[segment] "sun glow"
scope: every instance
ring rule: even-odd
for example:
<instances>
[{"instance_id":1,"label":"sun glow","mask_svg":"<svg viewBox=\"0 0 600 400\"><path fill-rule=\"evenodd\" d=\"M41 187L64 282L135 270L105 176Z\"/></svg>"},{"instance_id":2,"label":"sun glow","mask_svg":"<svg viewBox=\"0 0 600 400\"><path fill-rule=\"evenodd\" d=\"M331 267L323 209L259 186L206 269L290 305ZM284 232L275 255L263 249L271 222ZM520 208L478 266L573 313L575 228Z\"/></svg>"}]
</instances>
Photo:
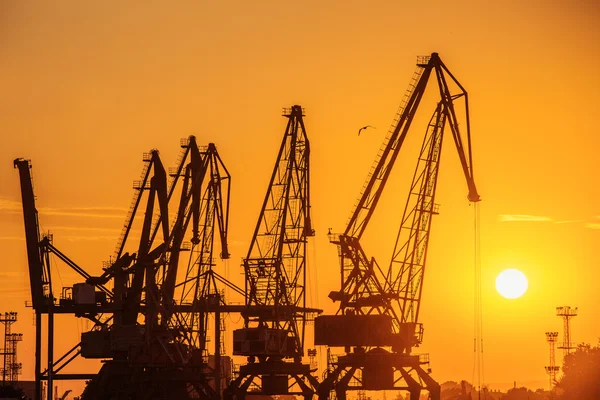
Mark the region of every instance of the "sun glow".
<instances>
[{"instance_id":1,"label":"sun glow","mask_svg":"<svg viewBox=\"0 0 600 400\"><path fill-rule=\"evenodd\" d=\"M509 299L515 299L520 297L527 291L528 285L528 281L525 275L520 271L516 269L506 269L500 273L496 279L496 288L500 295Z\"/></svg>"}]
</instances>

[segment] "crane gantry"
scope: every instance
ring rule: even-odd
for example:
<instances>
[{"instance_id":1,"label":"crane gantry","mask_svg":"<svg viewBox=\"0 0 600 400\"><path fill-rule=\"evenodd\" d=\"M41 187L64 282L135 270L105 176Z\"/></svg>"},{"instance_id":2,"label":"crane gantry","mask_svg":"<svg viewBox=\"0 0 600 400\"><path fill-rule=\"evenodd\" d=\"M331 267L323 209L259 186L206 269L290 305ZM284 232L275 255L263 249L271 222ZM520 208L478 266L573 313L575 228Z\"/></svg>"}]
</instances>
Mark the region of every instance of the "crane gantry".
<instances>
[{"instance_id":1,"label":"crane gantry","mask_svg":"<svg viewBox=\"0 0 600 400\"><path fill-rule=\"evenodd\" d=\"M432 216L438 213L435 198L440 158L444 133L448 128L456 146L469 191L468 200L477 203L480 199L473 177L467 92L442 61L436 52L430 56L417 58L417 67L386 138L376 158L344 233L330 236L331 242L337 245L340 260L341 290L331 292L329 297L340 305L336 315L317 317L315 321L315 344L344 347L346 353L329 363L319 390L319 397L326 400L334 389L338 400L345 400L347 390L408 390L411 400L418 400L422 389L429 390L431 400L440 400L440 386L422 366L428 364L428 355L414 355L411 350L422 342L423 330L419 315ZM389 266L385 271L363 248L361 241L382 194L425 91L431 75L435 76L439 92L439 99L426 131ZM460 99L464 101L465 112L466 144L461 137L455 103ZM455 93L451 89L451 84L459 89Z\"/></svg>"}]
</instances>

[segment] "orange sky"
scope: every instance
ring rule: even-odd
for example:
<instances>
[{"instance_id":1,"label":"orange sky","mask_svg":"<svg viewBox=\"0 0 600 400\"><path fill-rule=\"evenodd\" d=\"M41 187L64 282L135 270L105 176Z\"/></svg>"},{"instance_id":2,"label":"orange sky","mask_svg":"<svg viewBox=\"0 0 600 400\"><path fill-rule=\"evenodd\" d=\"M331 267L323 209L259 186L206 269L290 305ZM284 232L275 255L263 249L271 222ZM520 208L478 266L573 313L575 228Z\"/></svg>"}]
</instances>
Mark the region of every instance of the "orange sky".
<instances>
[{"instance_id":1,"label":"orange sky","mask_svg":"<svg viewBox=\"0 0 600 400\"><path fill-rule=\"evenodd\" d=\"M600 8L595 1L584 0L565 3L557 1L449 2L279 2L275 1L181 2L168 6L161 2L3 2L0 6L0 154L0 248L5 263L0 274L1 311L18 310L21 319L14 329L26 334L20 353L25 379L33 378L33 330L30 310L22 306L29 298L17 171L11 168L15 157L32 158L42 227L55 233L55 245L89 271L96 274L113 250L132 194L131 181L138 178L142 153L157 147L166 166L175 163L180 138L194 133L200 143L214 142L233 177L229 268L233 279L239 279L239 261L245 255L285 125L279 109L300 103L306 110L306 125L312 144L312 212L316 233L309 267L316 269L319 297L312 302L332 313L336 308L325 296L339 285L336 249L326 241L327 228L342 231L370 166L415 67L416 56L436 51L470 93L475 177L482 197L481 212L485 358L485 381L497 389L512 386L512 381L535 388L546 387L547 346L543 332L563 329L554 307L561 305L579 306L580 314L572 324L575 341L596 342L600 332L597 247L600 231L597 116L600 103L600 29L597 24ZM434 376L438 381L472 379L473 297L473 211L466 199L467 189L452 144L446 141L438 191L441 214L433 222L421 317L426 329L422 352L430 352ZM424 127L415 123L366 239L369 253L387 265ZM503 300L494 289L495 276L506 267L517 267L529 277L529 291L519 300ZM76 343L78 332L66 331L57 346L62 349ZM425 102L416 123L430 117L432 103ZM378 127L357 137L358 128L367 124ZM513 221L517 215L533 216L528 221Z\"/></svg>"}]
</instances>

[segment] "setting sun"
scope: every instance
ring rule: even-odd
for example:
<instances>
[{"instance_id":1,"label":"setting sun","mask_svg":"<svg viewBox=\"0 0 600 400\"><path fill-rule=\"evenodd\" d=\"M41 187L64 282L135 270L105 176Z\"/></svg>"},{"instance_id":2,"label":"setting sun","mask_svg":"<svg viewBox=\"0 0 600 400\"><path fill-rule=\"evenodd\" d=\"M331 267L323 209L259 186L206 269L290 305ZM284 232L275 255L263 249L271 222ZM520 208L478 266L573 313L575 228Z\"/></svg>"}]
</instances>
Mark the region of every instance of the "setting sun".
<instances>
[{"instance_id":1,"label":"setting sun","mask_svg":"<svg viewBox=\"0 0 600 400\"><path fill-rule=\"evenodd\" d=\"M504 297L510 299L515 299L521 297L526 291L528 287L528 281L525 275L520 271L516 269L506 269L499 274L496 280L496 290Z\"/></svg>"}]
</instances>

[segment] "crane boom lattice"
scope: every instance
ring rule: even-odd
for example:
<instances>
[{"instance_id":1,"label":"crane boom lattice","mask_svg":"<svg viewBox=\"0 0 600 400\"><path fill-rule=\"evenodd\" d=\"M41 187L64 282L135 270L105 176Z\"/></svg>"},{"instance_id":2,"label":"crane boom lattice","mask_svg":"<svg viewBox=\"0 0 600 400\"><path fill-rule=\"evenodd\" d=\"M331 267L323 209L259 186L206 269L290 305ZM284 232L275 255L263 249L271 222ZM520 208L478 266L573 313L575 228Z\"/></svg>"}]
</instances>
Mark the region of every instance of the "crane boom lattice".
<instances>
[{"instance_id":1,"label":"crane boom lattice","mask_svg":"<svg viewBox=\"0 0 600 400\"><path fill-rule=\"evenodd\" d=\"M334 388L338 400L345 400L346 390L384 390L388 389L409 390L412 399L418 399L421 389L427 389L432 399L440 400L440 387L422 366L429 363L428 355L413 355L411 350L422 342L423 329L419 319L420 306L432 218L438 211L435 199L444 131L450 131L457 149L469 191L468 199L474 203L480 200L473 177L467 93L441 60L436 52L430 56L417 58L417 67L388 133L369 173L358 202L343 234L330 236L330 241L337 245L340 261L341 289L330 293L329 297L340 306L335 316L319 316L315 321L315 344L344 347L346 352L330 363L319 389L320 399L328 398ZM431 76L435 76L440 97L427 127L389 266L384 271L373 257L369 257L362 245L361 240L379 201L423 97ZM466 143L462 140L455 103L464 99Z\"/></svg>"},{"instance_id":2,"label":"crane boom lattice","mask_svg":"<svg viewBox=\"0 0 600 400\"><path fill-rule=\"evenodd\" d=\"M295 105L289 109L284 109L283 115L288 118L287 125L247 255L243 262L247 310L242 314L244 318L244 328L234 331L234 355L247 356L249 363L240 367L238 376L223 394L228 399L238 396L243 396L250 391L270 395L296 394L311 397L318 385L316 378L311 375L310 366L301 362L304 351L305 324L311 315L321 311L306 308L305 289L307 239L314 234L310 217L309 165L310 147L303 120L304 114L301 106Z\"/></svg>"}]
</instances>

